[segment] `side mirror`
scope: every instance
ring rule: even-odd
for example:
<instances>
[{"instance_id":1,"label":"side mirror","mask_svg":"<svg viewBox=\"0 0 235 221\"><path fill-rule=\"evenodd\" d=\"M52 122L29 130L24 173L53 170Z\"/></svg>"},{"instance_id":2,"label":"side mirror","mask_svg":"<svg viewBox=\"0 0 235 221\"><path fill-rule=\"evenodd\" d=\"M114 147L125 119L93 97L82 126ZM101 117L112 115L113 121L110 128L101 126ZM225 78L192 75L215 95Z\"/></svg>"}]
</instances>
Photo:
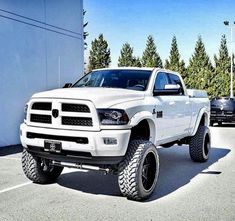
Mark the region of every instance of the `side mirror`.
<instances>
[{"instance_id":1,"label":"side mirror","mask_svg":"<svg viewBox=\"0 0 235 221\"><path fill-rule=\"evenodd\" d=\"M71 88L73 84L71 83L67 83L62 87L65 88Z\"/></svg>"},{"instance_id":2,"label":"side mirror","mask_svg":"<svg viewBox=\"0 0 235 221\"><path fill-rule=\"evenodd\" d=\"M166 86L165 84L165 89L168 90L179 90L180 89L180 85L176 84L178 85L172 84L167 84Z\"/></svg>"},{"instance_id":3,"label":"side mirror","mask_svg":"<svg viewBox=\"0 0 235 221\"><path fill-rule=\"evenodd\" d=\"M168 84L170 85L165 85L164 89L158 89L154 90L153 94L154 96L167 95L176 95L180 94L180 85L176 84L178 85Z\"/></svg>"}]
</instances>

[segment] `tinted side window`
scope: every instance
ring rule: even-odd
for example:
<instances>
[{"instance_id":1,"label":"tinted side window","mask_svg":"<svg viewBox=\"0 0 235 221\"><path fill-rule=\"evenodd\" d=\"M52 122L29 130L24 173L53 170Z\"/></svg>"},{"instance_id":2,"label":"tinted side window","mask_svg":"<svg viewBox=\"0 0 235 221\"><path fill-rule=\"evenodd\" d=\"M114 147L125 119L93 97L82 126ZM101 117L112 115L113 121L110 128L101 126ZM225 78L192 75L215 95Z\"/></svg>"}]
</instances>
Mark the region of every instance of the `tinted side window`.
<instances>
[{"instance_id":1,"label":"tinted side window","mask_svg":"<svg viewBox=\"0 0 235 221\"><path fill-rule=\"evenodd\" d=\"M180 78L178 78L180 77L174 74L169 73L169 77L171 82L171 84L178 85L180 86L181 94L182 96L184 93L183 86Z\"/></svg>"},{"instance_id":2,"label":"tinted side window","mask_svg":"<svg viewBox=\"0 0 235 221\"><path fill-rule=\"evenodd\" d=\"M161 72L159 73L158 73L155 81L154 90L161 90L165 89L165 85L169 84L169 79L166 73Z\"/></svg>"}]
</instances>

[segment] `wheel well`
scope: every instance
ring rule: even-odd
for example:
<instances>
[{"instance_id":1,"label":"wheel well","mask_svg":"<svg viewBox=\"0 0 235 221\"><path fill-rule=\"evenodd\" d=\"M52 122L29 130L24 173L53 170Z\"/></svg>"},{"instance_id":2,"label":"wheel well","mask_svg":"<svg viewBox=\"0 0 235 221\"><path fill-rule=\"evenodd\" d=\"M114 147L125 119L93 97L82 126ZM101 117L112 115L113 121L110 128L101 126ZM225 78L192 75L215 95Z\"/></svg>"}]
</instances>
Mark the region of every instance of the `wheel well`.
<instances>
[{"instance_id":1,"label":"wheel well","mask_svg":"<svg viewBox=\"0 0 235 221\"><path fill-rule=\"evenodd\" d=\"M131 129L131 135L130 139L134 140L135 139L142 139L149 140L150 138L150 128L149 124L147 120L143 120L140 122L135 126Z\"/></svg>"},{"instance_id":2,"label":"wheel well","mask_svg":"<svg viewBox=\"0 0 235 221\"><path fill-rule=\"evenodd\" d=\"M206 113L205 112L202 116L201 120L199 124L201 126L208 126L208 118Z\"/></svg>"}]
</instances>

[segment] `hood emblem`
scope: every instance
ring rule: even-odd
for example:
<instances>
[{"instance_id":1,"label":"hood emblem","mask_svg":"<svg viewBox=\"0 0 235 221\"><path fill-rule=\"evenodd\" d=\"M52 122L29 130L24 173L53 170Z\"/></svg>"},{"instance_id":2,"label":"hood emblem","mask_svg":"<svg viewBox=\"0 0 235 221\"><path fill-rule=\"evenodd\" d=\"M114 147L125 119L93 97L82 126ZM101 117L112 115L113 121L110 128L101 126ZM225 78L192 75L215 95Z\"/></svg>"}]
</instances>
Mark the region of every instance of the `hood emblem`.
<instances>
[{"instance_id":1,"label":"hood emblem","mask_svg":"<svg viewBox=\"0 0 235 221\"><path fill-rule=\"evenodd\" d=\"M52 115L55 119L56 118L59 116L59 110L57 109L53 109L52 111Z\"/></svg>"}]
</instances>

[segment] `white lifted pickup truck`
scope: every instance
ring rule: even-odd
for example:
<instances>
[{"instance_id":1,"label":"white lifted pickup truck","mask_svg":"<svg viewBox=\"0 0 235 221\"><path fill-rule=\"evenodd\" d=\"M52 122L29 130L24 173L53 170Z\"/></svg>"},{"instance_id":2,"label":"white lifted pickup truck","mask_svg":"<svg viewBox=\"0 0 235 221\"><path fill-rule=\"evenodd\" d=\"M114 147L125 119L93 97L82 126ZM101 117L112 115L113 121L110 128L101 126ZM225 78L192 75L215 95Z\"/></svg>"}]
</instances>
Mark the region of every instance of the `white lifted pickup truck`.
<instances>
[{"instance_id":1,"label":"white lifted pickup truck","mask_svg":"<svg viewBox=\"0 0 235 221\"><path fill-rule=\"evenodd\" d=\"M49 183L55 181L61 173L64 167L76 168L90 170L99 170L117 175L121 193L130 199L137 200L145 199L153 192L157 182L159 170L159 159L156 146L169 147L175 144L189 144L189 152L192 160L198 162L207 161L210 148L210 133L208 129L210 106L206 92L195 90L187 90L181 77L178 73L167 70L155 68L111 68L95 70L84 76L74 84L66 84L66 88L53 90L34 94L25 107L26 117L20 128L21 141L24 148L22 155L22 163L23 171L29 179L37 183Z\"/></svg>"}]
</instances>

